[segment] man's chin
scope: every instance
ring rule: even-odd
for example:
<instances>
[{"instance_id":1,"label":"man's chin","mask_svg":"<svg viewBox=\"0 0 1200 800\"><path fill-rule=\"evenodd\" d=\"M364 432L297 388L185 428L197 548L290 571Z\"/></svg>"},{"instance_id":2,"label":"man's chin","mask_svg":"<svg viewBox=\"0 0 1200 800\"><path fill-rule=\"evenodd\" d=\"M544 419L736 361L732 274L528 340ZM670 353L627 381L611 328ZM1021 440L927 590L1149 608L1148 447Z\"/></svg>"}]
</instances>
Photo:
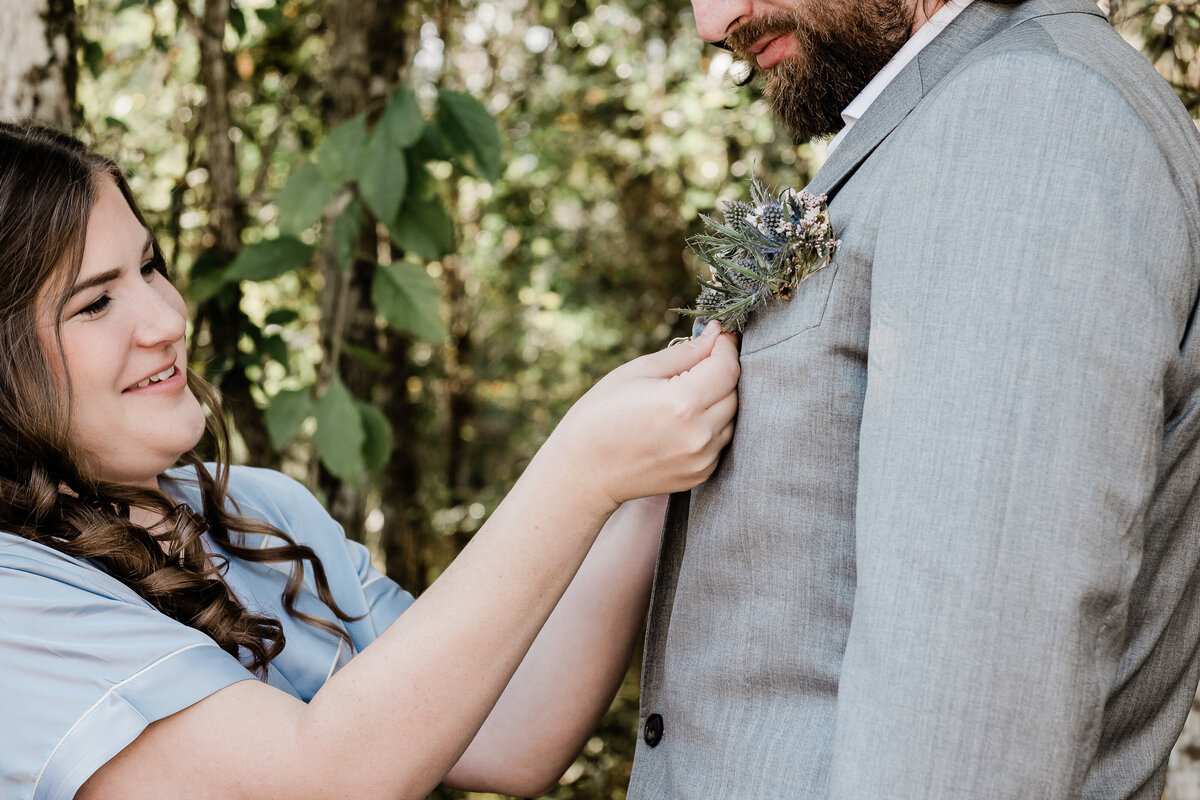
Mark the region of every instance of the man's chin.
<instances>
[{"instance_id":1,"label":"man's chin","mask_svg":"<svg viewBox=\"0 0 1200 800\"><path fill-rule=\"evenodd\" d=\"M812 0L805 4L805 13L798 12L786 20L795 33L787 40L795 43L788 55L759 73L765 77L765 95L778 118L800 139L832 135L843 127L841 112L894 55L911 34L912 4L907 0ZM760 24L739 29L730 38L736 52L750 63L748 49L782 27L784 20L768 17ZM767 50L777 45L773 39Z\"/></svg>"},{"instance_id":2,"label":"man's chin","mask_svg":"<svg viewBox=\"0 0 1200 800\"><path fill-rule=\"evenodd\" d=\"M809 96L799 96L792 85L774 85L769 75L768 82L764 93L776 118L788 128L796 141L804 141L810 139L831 136L840 131L844 124L840 112L845 104L837 105L836 111L833 107L822 108L820 99Z\"/></svg>"}]
</instances>

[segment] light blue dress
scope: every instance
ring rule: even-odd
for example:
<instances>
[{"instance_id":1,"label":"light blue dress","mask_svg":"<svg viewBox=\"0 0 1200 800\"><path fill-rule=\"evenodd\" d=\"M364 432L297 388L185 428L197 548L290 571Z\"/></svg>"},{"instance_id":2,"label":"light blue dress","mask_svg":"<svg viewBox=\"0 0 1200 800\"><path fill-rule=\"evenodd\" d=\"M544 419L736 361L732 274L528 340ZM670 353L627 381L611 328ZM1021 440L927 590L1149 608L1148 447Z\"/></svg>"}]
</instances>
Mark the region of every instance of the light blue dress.
<instances>
[{"instance_id":1,"label":"light blue dress","mask_svg":"<svg viewBox=\"0 0 1200 800\"><path fill-rule=\"evenodd\" d=\"M132 741L151 722L170 715L235 682L256 677L203 633L166 617L102 569L13 535L0 532L0 791L1 800L70 800L88 777ZM365 547L346 539L340 527L303 486L278 472L242 467L231 471L229 495L243 515L261 518L314 549L323 564L332 594L344 612L363 619L342 624L317 596L309 569L296 608L340 625L353 639L353 652L336 637L286 615L280 599L291 563L255 564L230 557L225 579L234 594L251 610L281 620L287 646L270 665L266 682L307 702L336 670L370 643L413 602L412 597L372 567ZM195 510L202 508L190 471L172 472L162 488ZM271 537L244 535L246 545L270 545ZM221 552L208 540L209 552Z\"/></svg>"}]
</instances>

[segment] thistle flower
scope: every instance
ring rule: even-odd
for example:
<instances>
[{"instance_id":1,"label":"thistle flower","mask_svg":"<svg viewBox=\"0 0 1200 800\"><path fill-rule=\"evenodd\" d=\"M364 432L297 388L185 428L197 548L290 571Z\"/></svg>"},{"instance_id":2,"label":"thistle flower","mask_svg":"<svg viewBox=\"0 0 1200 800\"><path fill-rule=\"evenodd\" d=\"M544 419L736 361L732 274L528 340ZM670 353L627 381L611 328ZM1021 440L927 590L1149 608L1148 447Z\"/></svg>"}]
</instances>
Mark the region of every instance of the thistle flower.
<instances>
[{"instance_id":1,"label":"thistle flower","mask_svg":"<svg viewBox=\"0 0 1200 800\"><path fill-rule=\"evenodd\" d=\"M737 231L744 231L747 227L747 218L752 212L751 207L742 202L736 201L730 201L725 204L723 208L725 224L729 227Z\"/></svg>"},{"instance_id":2,"label":"thistle flower","mask_svg":"<svg viewBox=\"0 0 1200 800\"><path fill-rule=\"evenodd\" d=\"M711 269L711 278L699 281L703 287L695 302L696 309L674 309L680 313L704 320L717 319L725 331L741 332L754 308L772 298L790 300L800 281L827 265L841 242L835 238L828 214L827 199L788 187L773 195L754 176L750 185L752 204L732 200L723 206L724 225L703 215L706 232L689 240L689 246Z\"/></svg>"}]
</instances>

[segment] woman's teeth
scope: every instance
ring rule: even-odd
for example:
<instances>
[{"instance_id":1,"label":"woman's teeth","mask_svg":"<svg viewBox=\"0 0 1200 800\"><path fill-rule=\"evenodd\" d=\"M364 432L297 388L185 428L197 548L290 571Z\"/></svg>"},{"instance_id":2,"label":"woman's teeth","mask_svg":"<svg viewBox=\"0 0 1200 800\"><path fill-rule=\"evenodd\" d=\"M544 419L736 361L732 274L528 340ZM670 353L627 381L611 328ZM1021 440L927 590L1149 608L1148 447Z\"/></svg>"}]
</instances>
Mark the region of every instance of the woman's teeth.
<instances>
[{"instance_id":1,"label":"woman's teeth","mask_svg":"<svg viewBox=\"0 0 1200 800\"><path fill-rule=\"evenodd\" d=\"M166 370L150 377L136 384L133 388L136 389L142 388L152 383L156 383L167 379L171 377L175 374L176 370L174 365Z\"/></svg>"}]
</instances>

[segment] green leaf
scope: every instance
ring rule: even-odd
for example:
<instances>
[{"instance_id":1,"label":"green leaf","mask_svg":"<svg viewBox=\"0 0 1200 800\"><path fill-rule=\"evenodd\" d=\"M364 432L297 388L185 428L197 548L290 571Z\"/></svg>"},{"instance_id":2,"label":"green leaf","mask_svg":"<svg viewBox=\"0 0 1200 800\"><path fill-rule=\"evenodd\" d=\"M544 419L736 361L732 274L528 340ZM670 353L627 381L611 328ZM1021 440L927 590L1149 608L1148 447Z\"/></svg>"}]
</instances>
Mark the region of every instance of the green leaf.
<instances>
[{"instance_id":1,"label":"green leaf","mask_svg":"<svg viewBox=\"0 0 1200 800\"><path fill-rule=\"evenodd\" d=\"M435 196L426 199L414 197L410 194L394 221L388 224L388 229L394 241L404 249L426 259L437 260L455 250L453 224L439 197Z\"/></svg>"},{"instance_id":2,"label":"green leaf","mask_svg":"<svg viewBox=\"0 0 1200 800\"><path fill-rule=\"evenodd\" d=\"M321 170L314 164L303 164L292 171L277 198L279 228L282 232L294 234L309 228L318 220L333 194L334 188L324 177Z\"/></svg>"},{"instance_id":3,"label":"green leaf","mask_svg":"<svg viewBox=\"0 0 1200 800\"><path fill-rule=\"evenodd\" d=\"M428 341L440 344L446 340L446 330L439 313L439 293L437 285L423 269L416 265L396 262L388 265L379 265L372 286L372 298L378 311L392 327Z\"/></svg>"},{"instance_id":4,"label":"green leaf","mask_svg":"<svg viewBox=\"0 0 1200 800\"><path fill-rule=\"evenodd\" d=\"M236 7L230 7L228 15L228 21L230 26L239 38L244 37L247 29L246 20L244 13Z\"/></svg>"},{"instance_id":5,"label":"green leaf","mask_svg":"<svg viewBox=\"0 0 1200 800\"><path fill-rule=\"evenodd\" d=\"M359 191L376 218L386 223L395 219L399 211L407 189L408 173L403 151L392 142L382 125L378 125L371 135L358 179Z\"/></svg>"},{"instance_id":6,"label":"green leaf","mask_svg":"<svg viewBox=\"0 0 1200 800\"><path fill-rule=\"evenodd\" d=\"M83 58L86 65L93 78L98 77L103 70L104 62L104 53L102 47L98 42L90 40L83 40Z\"/></svg>"},{"instance_id":7,"label":"green leaf","mask_svg":"<svg viewBox=\"0 0 1200 800\"><path fill-rule=\"evenodd\" d=\"M432 175L426 165L414 151L410 149L406 153L407 166L409 178L407 195L412 198L419 199L432 197L438 192L439 181Z\"/></svg>"},{"instance_id":8,"label":"green leaf","mask_svg":"<svg viewBox=\"0 0 1200 800\"><path fill-rule=\"evenodd\" d=\"M362 418L355 399L341 381L336 376L323 395L316 403L317 427L315 441L321 460L332 474L347 483L355 485L359 483L364 466L363 451L365 436Z\"/></svg>"},{"instance_id":9,"label":"green leaf","mask_svg":"<svg viewBox=\"0 0 1200 800\"><path fill-rule=\"evenodd\" d=\"M299 319L300 315L296 310L287 308L274 309L265 315L264 322L264 326L275 325L284 325Z\"/></svg>"},{"instance_id":10,"label":"green leaf","mask_svg":"<svg viewBox=\"0 0 1200 800\"><path fill-rule=\"evenodd\" d=\"M343 209L334 224L332 232L338 265L344 270L349 268L353 263L355 255L355 247L365 221L364 213L361 202L356 198L352 198Z\"/></svg>"},{"instance_id":11,"label":"green leaf","mask_svg":"<svg viewBox=\"0 0 1200 800\"><path fill-rule=\"evenodd\" d=\"M113 12L114 14L118 14L128 9L143 6L143 0L121 0L121 1Z\"/></svg>"},{"instance_id":12,"label":"green leaf","mask_svg":"<svg viewBox=\"0 0 1200 800\"><path fill-rule=\"evenodd\" d=\"M268 5L255 9L255 14L267 29L278 30L288 22L280 5Z\"/></svg>"},{"instance_id":13,"label":"green leaf","mask_svg":"<svg viewBox=\"0 0 1200 800\"><path fill-rule=\"evenodd\" d=\"M197 305L203 304L218 294L228 283L226 276L226 264L215 250L206 250L199 255L192 264L188 274L188 288L187 295L190 300Z\"/></svg>"},{"instance_id":14,"label":"green leaf","mask_svg":"<svg viewBox=\"0 0 1200 800\"><path fill-rule=\"evenodd\" d=\"M408 85L402 85L392 96L387 105L376 126L376 131L382 131L394 147L401 149L409 148L420 139L426 126L414 93Z\"/></svg>"},{"instance_id":15,"label":"green leaf","mask_svg":"<svg viewBox=\"0 0 1200 800\"><path fill-rule=\"evenodd\" d=\"M314 248L291 236L283 236L276 239L265 240L246 246L234 259L225 274L226 282L246 280L251 281L267 280L306 266L312 258Z\"/></svg>"},{"instance_id":16,"label":"green leaf","mask_svg":"<svg viewBox=\"0 0 1200 800\"><path fill-rule=\"evenodd\" d=\"M426 124L417 143L410 148L409 152L419 163L434 160L444 161L452 159L452 154L440 130L436 125Z\"/></svg>"},{"instance_id":17,"label":"green leaf","mask_svg":"<svg viewBox=\"0 0 1200 800\"><path fill-rule=\"evenodd\" d=\"M316 150L317 164L326 180L335 186L357 177L364 160L364 150L367 143L367 134L365 114L360 114L332 128Z\"/></svg>"},{"instance_id":18,"label":"green leaf","mask_svg":"<svg viewBox=\"0 0 1200 800\"><path fill-rule=\"evenodd\" d=\"M110 127L115 127L120 129L127 133L131 130L128 124L124 121L116 117L110 115L105 117L105 124Z\"/></svg>"},{"instance_id":19,"label":"green leaf","mask_svg":"<svg viewBox=\"0 0 1200 800\"><path fill-rule=\"evenodd\" d=\"M290 360L290 352L286 341L280 336L276 334L263 337L257 348L260 354L268 357L278 363L287 366Z\"/></svg>"},{"instance_id":20,"label":"green leaf","mask_svg":"<svg viewBox=\"0 0 1200 800\"><path fill-rule=\"evenodd\" d=\"M497 180L502 172L501 143L499 130L494 119L477 99L468 94L442 89L438 95L438 123L450 147L459 155L472 157L477 175L491 181Z\"/></svg>"},{"instance_id":21,"label":"green leaf","mask_svg":"<svg viewBox=\"0 0 1200 800\"><path fill-rule=\"evenodd\" d=\"M365 435L363 450L363 456L367 469L377 476L386 464L393 448L393 433L391 425L382 411L375 406L365 402L359 401L358 407L361 417Z\"/></svg>"},{"instance_id":22,"label":"green leaf","mask_svg":"<svg viewBox=\"0 0 1200 800\"><path fill-rule=\"evenodd\" d=\"M281 391L270 398L264 413L264 417L269 438L273 447L277 450L282 449L298 432L304 421L315 411L310 389L307 387L302 389Z\"/></svg>"},{"instance_id":23,"label":"green leaf","mask_svg":"<svg viewBox=\"0 0 1200 800\"><path fill-rule=\"evenodd\" d=\"M367 368L373 371L380 372L386 367L386 361L379 353L374 350L362 347L343 341L341 345L342 351L345 355L353 359Z\"/></svg>"}]
</instances>

